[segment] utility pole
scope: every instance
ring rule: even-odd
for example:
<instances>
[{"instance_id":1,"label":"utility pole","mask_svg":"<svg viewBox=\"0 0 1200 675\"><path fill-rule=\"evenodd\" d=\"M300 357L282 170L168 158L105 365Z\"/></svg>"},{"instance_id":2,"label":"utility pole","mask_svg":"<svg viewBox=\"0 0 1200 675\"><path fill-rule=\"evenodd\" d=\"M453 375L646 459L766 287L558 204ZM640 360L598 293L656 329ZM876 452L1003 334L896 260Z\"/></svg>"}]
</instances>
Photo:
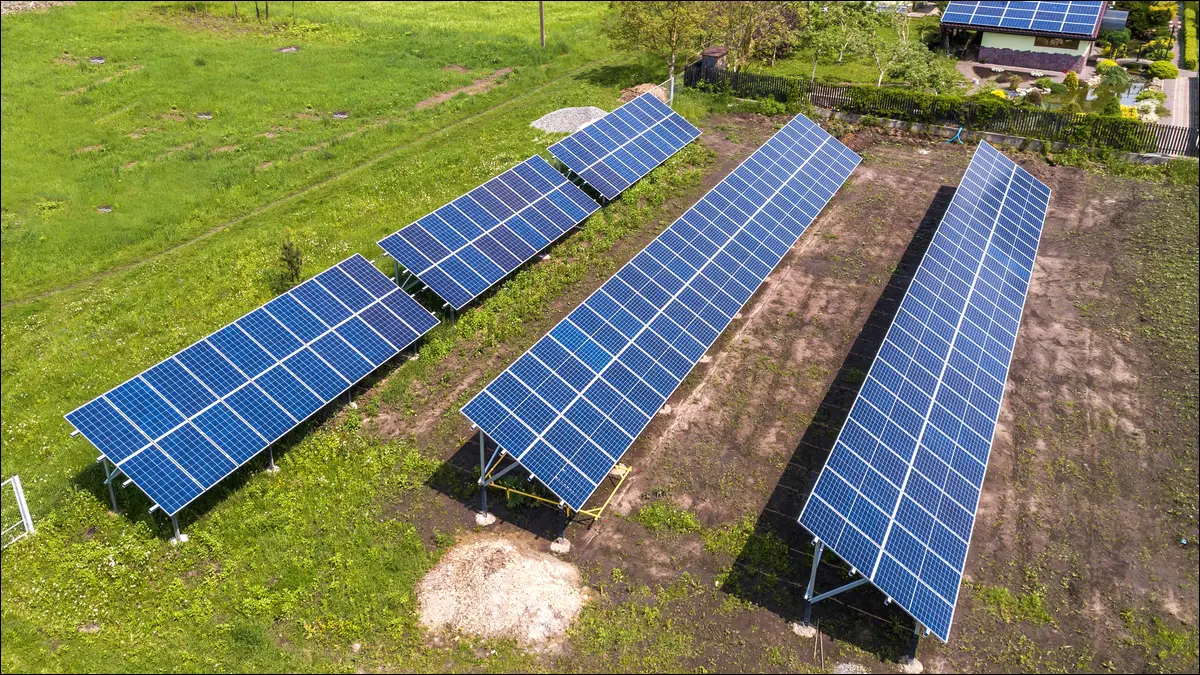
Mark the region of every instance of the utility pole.
<instances>
[{"instance_id":1,"label":"utility pole","mask_svg":"<svg viewBox=\"0 0 1200 675\"><path fill-rule=\"evenodd\" d=\"M540 39L541 45L544 49L546 42L545 25L544 4L544 0L539 0L539 9L540 31Z\"/></svg>"}]
</instances>

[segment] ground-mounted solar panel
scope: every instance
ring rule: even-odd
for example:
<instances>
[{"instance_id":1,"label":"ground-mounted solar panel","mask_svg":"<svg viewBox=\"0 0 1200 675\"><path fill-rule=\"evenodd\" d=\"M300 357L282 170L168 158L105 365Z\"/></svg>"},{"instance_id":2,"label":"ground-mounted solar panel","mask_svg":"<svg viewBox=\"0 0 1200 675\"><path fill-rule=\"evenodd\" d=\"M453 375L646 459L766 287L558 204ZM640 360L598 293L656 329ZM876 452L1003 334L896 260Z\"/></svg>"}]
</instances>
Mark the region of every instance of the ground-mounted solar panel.
<instances>
[{"instance_id":1,"label":"ground-mounted solar panel","mask_svg":"<svg viewBox=\"0 0 1200 675\"><path fill-rule=\"evenodd\" d=\"M549 152L607 199L611 200L700 135L702 133L650 92L640 96L548 148Z\"/></svg>"},{"instance_id":2,"label":"ground-mounted solar panel","mask_svg":"<svg viewBox=\"0 0 1200 675\"><path fill-rule=\"evenodd\" d=\"M168 514L172 515L435 326L439 321L361 256L356 254L66 415L66 419Z\"/></svg>"},{"instance_id":3,"label":"ground-mounted solar panel","mask_svg":"<svg viewBox=\"0 0 1200 675\"><path fill-rule=\"evenodd\" d=\"M798 115L717 185L465 406L462 413L572 509L579 510L659 409L849 176L861 159L807 118Z\"/></svg>"},{"instance_id":4,"label":"ground-mounted solar panel","mask_svg":"<svg viewBox=\"0 0 1200 675\"><path fill-rule=\"evenodd\" d=\"M1052 36L1065 36L1075 38L1095 38L1098 34L1106 3L1099 1L1050 2L1042 1L994 1L972 2L957 0L950 2L940 21L945 26L1000 32L1040 33Z\"/></svg>"},{"instance_id":5,"label":"ground-mounted solar panel","mask_svg":"<svg viewBox=\"0 0 1200 675\"><path fill-rule=\"evenodd\" d=\"M1049 188L986 143L981 143L910 285L799 519L803 526L943 641L947 641L1010 363L1050 196Z\"/></svg>"},{"instance_id":6,"label":"ground-mounted solar panel","mask_svg":"<svg viewBox=\"0 0 1200 675\"><path fill-rule=\"evenodd\" d=\"M406 269L456 309L460 309L596 211L600 206L539 156L533 157L380 241L379 245Z\"/></svg>"}]
</instances>

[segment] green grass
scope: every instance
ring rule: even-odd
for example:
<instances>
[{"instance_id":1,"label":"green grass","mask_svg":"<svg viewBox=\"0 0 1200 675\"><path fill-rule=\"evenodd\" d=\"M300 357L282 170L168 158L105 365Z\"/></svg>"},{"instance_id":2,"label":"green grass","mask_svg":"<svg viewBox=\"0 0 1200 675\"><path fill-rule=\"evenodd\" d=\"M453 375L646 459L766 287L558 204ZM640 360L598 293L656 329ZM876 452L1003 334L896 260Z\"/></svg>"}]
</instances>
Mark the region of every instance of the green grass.
<instances>
[{"instance_id":1,"label":"green grass","mask_svg":"<svg viewBox=\"0 0 1200 675\"><path fill-rule=\"evenodd\" d=\"M819 81L838 83L860 83L875 84L880 73L870 55L847 53L839 63L837 53L830 53L819 56L816 71L816 77ZM796 77L808 80L813 75L812 50L800 49L774 63L754 61L746 66L747 71L774 75ZM920 42L922 30L929 32L938 30L938 22L936 18L913 19L909 37L912 42ZM894 40L899 39L895 31L885 26L880 32ZM895 78L885 77L884 82L896 82ZM946 59L952 64L952 59Z\"/></svg>"},{"instance_id":2,"label":"green grass","mask_svg":"<svg viewBox=\"0 0 1200 675\"><path fill-rule=\"evenodd\" d=\"M1184 55L1185 63L1200 64L1200 45L1197 41L1198 37L1197 24L1198 12L1200 12L1200 3L1195 0L1190 0L1183 3L1184 9L1184 29L1185 33L1184 48Z\"/></svg>"},{"instance_id":3,"label":"green grass","mask_svg":"<svg viewBox=\"0 0 1200 675\"><path fill-rule=\"evenodd\" d=\"M1002 586L978 585L975 589L977 596L988 613L1004 623L1025 622L1035 625L1053 624L1054 620L1047 608L1044 589L1036 588L1017 594Z\"/></svg>"},{"instance_id":4,"label":"green grass","mask_svg":"<svg viewBox=\"0 0 1200 675\"><path fill-rule=\"evenodd\" d=\"M696 514L666 501L656 500L641 507L637 513L631 519L642 525L648 530L660 537L667 537L699 532L703 528Z\"/></svg>"},{"instance_id":5,"label":"green grass","mask_svg":"<svg viewBox=\"0 0 1200 675\"><path fill-rule=\"evenodd\" d=\"M100 273L180 244L248 212L352 168L379 151L396 146L525 91L557 71L554 64L578 65L607 55L605 43L589 38L601 7L596 4L559 3L547 12L549 41L544 51L537 43L537 10L534 3L473 5L408 3L337 6L301 2L296 5L297 23L278 13L270 24L253 20L253 11L234 22L231 3L208 3L210 15L192 12L188 3L82 3L72 8L6 16L3 23L3 276L5 304ZM413 105L433 94L460 88L501 68L514 68L505 84L486 96L419 111ZM443 69L452 63L471 70L468 74ZM276 53L277 48L298 45L298 53ZM89 63L95 54L106 57L103 65ZM333 119L337 111L349 111L349 119ZM200 112L212 113L212 120L197 119Z\"/></svg>"}]
</instances>

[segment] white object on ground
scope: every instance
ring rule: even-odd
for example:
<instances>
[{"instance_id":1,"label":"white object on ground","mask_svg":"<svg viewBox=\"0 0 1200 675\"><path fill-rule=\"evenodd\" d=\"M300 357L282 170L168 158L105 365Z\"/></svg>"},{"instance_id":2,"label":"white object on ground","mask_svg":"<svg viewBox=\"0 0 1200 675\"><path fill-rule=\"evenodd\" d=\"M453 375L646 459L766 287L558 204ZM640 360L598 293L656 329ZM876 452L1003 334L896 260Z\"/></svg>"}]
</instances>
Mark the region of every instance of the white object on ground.
<instances>
[{"instance_id":1,"label":"white object on ground","mask_svg":"<svg viewBox=\"0 0 1200 675\"><path fill-rule=\"evenodd\" d=\"M606 115L606 111L594 106L563 108L549 113L531 123L533 127L547 132L558 133L574 133Z\"/></svg>"}]
</instances>

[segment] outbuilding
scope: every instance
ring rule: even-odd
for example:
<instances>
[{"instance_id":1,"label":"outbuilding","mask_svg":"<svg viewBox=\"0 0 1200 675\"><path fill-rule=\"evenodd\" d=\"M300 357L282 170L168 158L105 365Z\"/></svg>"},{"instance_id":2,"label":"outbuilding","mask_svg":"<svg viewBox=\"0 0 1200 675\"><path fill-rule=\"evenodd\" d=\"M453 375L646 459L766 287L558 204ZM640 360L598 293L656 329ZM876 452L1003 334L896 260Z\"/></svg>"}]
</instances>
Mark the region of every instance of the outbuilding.
<instances>
[{"instance_id":1,"label":"outbuilding","mask_svg":"<svg viewBox=\"0 0 1200 675\"><path fill-rule=\"evenodd\" d=\"M954 1L949 4L941 19L942 30L979 31L978 61L985 63L1060 72L1081 71L1101 30L1108 3L1097 1L1056 2L1034 1L996 1L972 2Z\"/></svg>"}]
</instances>

